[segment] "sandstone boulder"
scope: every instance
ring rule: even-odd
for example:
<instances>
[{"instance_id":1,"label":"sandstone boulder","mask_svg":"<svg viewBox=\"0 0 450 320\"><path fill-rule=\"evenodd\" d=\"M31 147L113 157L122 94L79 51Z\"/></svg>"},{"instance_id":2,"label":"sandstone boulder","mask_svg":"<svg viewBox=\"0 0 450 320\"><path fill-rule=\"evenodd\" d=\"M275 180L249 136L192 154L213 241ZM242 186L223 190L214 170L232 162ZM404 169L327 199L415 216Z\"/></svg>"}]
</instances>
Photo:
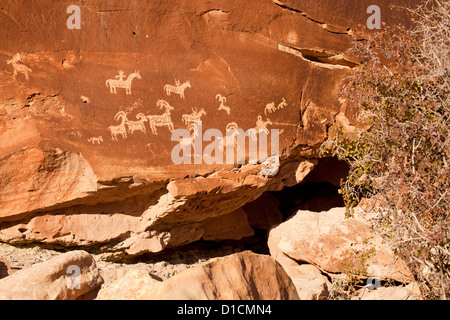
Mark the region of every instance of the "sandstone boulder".
<instances>
[{"instance_id":1,"label":"sandstone boulder","mask_svg":"<svg viewBox=\"0 0 450 320\"><path fill-rule=\"evenodd\" d=\"M99 287L103 282L93 257L85 251L73 251L53 258L45 262L34 265L29 268L21 270L6 278L0 280L0 300L74 300Z\"/></svg>"},{"instance_id":2,"label":"sandstone boulder","mask_svg":"<svg viewBox=\"0 0 450 320\"><path fill-rule=\"evenodd\" d=\"M95 300L142 300L144 295L155 286L159 285L160 282L152 278L149 273L141 269L134 269L127 272L125 276L119 279L111 284L107 287L100 290Z\"/></svg>"},{"instance_id":3,"label":"sandstone boulder","mask_svg":"<svg viewBox=\"0 0 450 320\"><path fill-rule=\"evenodd\" d=\"M132 280L121 286L122 280L112 284L107 290L101 290L97 299L120 299L124 297L129 297L146 300L295 300L299 298L291 280L280 265L271 257L257 254L248 251L221 258L217 258L209 262L184 271L169 279L159 284L141 272L129 274L125 277Z\"/></svg>"},{"instance_id":4,"label":"sandstone boulder","mask_svg":"<svg viewBox=\"0 0 450 320\"><path fill-rule=\"evenodd\" d=\"M379 277L385 280L393 280L403 282L410 282L414 279L410 271L402 260L395 256L384 239L375 236L369 223L361 217L357 216L347 219L345 215L345 208L338 208L319 213L306 211L300 211L285 222L275 227L270 230L268 244L272 255L289 268L289 259L304 263L312 264L327 272L334 273L340 273L349 267L357 269L375 267Z\"/></svg>"}]
</instances>

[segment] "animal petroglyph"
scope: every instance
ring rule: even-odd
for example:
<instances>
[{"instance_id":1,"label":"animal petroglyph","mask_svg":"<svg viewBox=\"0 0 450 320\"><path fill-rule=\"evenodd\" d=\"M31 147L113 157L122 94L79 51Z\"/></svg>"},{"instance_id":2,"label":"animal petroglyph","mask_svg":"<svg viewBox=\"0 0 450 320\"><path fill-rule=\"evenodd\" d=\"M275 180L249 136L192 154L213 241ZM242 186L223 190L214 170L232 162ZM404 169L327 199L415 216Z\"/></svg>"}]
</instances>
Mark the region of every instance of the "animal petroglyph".
<instances>
[{"instance_id":1,"label":"animal petroglyph","mask_svg":"<svg viewBox=\"0 0 450 320\"><path fill-rule=\"evenodd\" d=\"M131 91L132 83L134 79L142 79L142 78L139 71L135 71L137 72L130 74L125 80L125 75L123 71L119 71L119 75L115 76L116 79L110 79L106 81L106 86L110 88L110 92L116 94L117 94L117 88L122 88L126 90L126 95L131 95Z\"/></svg>"},{"instance_id":2,"label":"animal petroglyph","mask_svg":"<svg viewBox=\"0 0 450 320\"><path fill-rule=\"evenodd\" d=\"M237 142L235 138L236 137L240 134L238 130L240 128L239 127L236 122L231 122L233 123L229 123L226 127L226 136L224 137L219 138L219 148L222 152L225 150L225 146L228 150L230 147L234 150L240 151L241 147Z\"/></svg>"},{"instance_id":3,"label":"animal petroglyph","mask_svg":"<svg viewBox=\"0 0 450 320\"><path fill-rule=\"evenodd\" d=\"M136 119L139 121L126 121L126 125L128 128L130 134L134 134L137 131L141 131L139 132L146 133L146 131L147 133L145 124L148 120L147 118L144 114L140 113L136 116Z\"/></svg>"},{"instance_id":4,"label":"animal petroglyph","mask_svg":"<svg viewBox=\"0 0 450 320\"><path fill-rule=\"evenodd\" d=\"M284 97L283 99L282 97L282 102L278 105L277 109L279 110L284 108L288 106L287 102Z\"/></svg>"},{"instance_id":5,"label":"animal petroglyph","mask_svg":"<svg viewBox=\"0 0 450 320\"><path fill-rule=\"evenodd\" d=\"M192 109L192 113L183 115L182 118L183 122L188 126L188 130L191 131L193 128L195 122L197 121L201 121L202 116L207 115L206 111L203 108L199 111L198 112L196 108L194 109Z\"/></svg>"},{"instance_id":6,"label":"animal petroglyph","mask_svg":"<svg viewBox=\"0 0 450 320\"><path fill-rule=\"evenodd\" d=\"M200 132L198 128L199 124L201 125L201 121L195 121L192 125L189 131L191 131L191 136L188 138L180 138L179 142L182 147L193 147L195 138L199 136L200 134Z\"/></svg>"},{"instance_id":7,"label":"animal petroglyph","mask_svg":"<svg viewBox=\"0 0 450 320\"><path fill-rule=\"evenodd\" d=\"M81 96L80 98L83 102L84 103L88 104L92 101L87 97L85 96Z\"/></svg>"},{"instance_id":8,"label":"animal petroglyph","mask_svg":"<svg viewBox=\"0 0 450 320\"><path fill-rule=\"evenodd\" d=\"M263 121L262 116L259 115L256 123L256 127L251 129L250 128L250 133L253 140L257 140L257 134L261 133L262 132L266 133L267 135L270 134L269 130L267 129L267 125L272 125L272 123L270 119L268 119L265 121Z\"/></svg>"},{"instance_id":9,"label":"animal petroglyph","mask_svg":"<svg viewBox=\"0 0 450 320\"><path fill-rule=\"evenodd\" d=\"M284 97L283 99L282 97L282 102L277 106L276 107L275 102L270 103L266 105L265 112L266 115L269 114L276 112L278 110L280 110L288 106L287 102Z\"/></svg>"},{"instance_id":10,"label":"animal petroglyph","mask_svg":"<svg viewBox=\"0 0 450 320\"><path fill-rule=\"evenodd\" d=\"M215 99L220 101L220 105L218 110L220 111L222 110L226 111L229 116L231 113L231 108L227 106L225 106L225 104L227 101L226 97L222 96L221 94L217 94L215 98Z\"/></svg>"},{"instance_id":11,"label":"animal petroglyph","mask_svg":"<svg viewBox=\"0 0 450 320\"><path fill-rule=\"evenodd\" d=\"M182 84L181 84L179 80L175 80L175 86L169 84L164 87L164 91L165 89L167 95L170 96L171 94L172 93L180 95L181 99L185 99L185 91L187 88L191 88L190 80Z\"/></svg>"},{"instance_id":12,"label":"animal petroglyph","mask_svg":"<svg viewBox=\"0 0 450 320\"><path fill-rule=\"evenodd\" d=\"M273 102L268 104L267 103L265 110L265 114L267 115L268 113L272 113L278 110L277 109L275 106L275 103Z\"/></svg>"},{"instance_id":13,"label":"animal petroglyph","mask_svg":"<svg viewBox=\"0 0 450 320\"><path fill-rule=\"evenodd\" d=\"M170 132L174 132L174 125L171 119L171 113L174 109L167 101L163 100L158 100L157 104L161 109L165 109L165 113L161 115L153 115L147 116L147 118L149 122L151 130L154 135L158 135L157 130L158 127L162 127L167 126Z\"/></svg>"},{"instance_id":14,"label":"animal petroglyph","mask_svg":"<svg viewBox=\"0 0 450 320\"><path fill-rule=\"evenodd\" d=\"M103 142L103 137L101 136L97 137L93 137L89 139L88 138L88 142L89 142L95 145L99 145L103 143L104 141Z\"/></svg>"},{"instance_id":15,"label":"animal petroglyph","mask_svg":"<svg viewBox=\"0 0 450 320\"><path fill-rule=\"evenodd\" d=\"M117 113L114 119L117 121L121 120L121 123L117 126L111 126L110 125L109 130L111 133L112 140L117 141L118 141L118 136L122 136L123 139L127 139L127 135L126 124L128 122L127 115L124 111L119 111L121 112Z\"/></svg>"},{"instance_id":16,"label":"animal petroglyph","mask_svg":"<svg viewBox=\"0 0 450 320\"><path fill-rule=\"evenodd\" d=\"M29 73L33 71L32 70L26 66L22 64L21 63L22 59L24 55L20 53L18 53L11 59L6 61L7 64L11 64L12 65L14 69L14 73L13 74L15 80L18 73L20 73L24 75L27 80L29 80Z\"/></svg>"}]
</instances>

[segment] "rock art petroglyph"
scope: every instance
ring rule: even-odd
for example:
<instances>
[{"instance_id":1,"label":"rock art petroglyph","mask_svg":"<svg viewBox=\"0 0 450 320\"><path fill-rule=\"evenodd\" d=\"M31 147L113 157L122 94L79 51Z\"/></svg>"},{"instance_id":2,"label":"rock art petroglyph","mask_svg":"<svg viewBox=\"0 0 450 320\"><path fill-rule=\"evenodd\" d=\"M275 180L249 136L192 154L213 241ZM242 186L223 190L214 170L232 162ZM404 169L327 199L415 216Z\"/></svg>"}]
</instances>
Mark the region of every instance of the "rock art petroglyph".
<instances>
[{"instance_id":1,"label":"rock art petroglyph","mask_svg":"<svg viewBox=\"0 0 450 320\"><path fill-rule=\"evenodd\" d=\"M266 115L269 114L273 113L279 110L283 109L288 106L287 102L284 97L283 99L282 97L282 102L278 104L278 106L275 105L275 102L270 103L266 105L265 112Z\"/></svg>"},{"instance_id":2,"label":"rock art petroglyph","mask_svg":"<svg viewBox=\"0 0 450 320\"><path fill-rule=\"evenodd\" d=\"M178 94L183 99L185 99L185 91L187 88L191 88L191 84L190 81L186 81L185 83L181 84L179 80L176 80L175 83L176 83L175 86L168 84L164 87L164 91L165 90L167 95L171 97L171 93Z\"/></svg>"},{"instance_id":3,"label":"rock art petroglyph","mask_svg":"<svg viewBox=\"0 0 450 320\"><path fill-rule=\"evenodd\" d=\"M21 64L22 59L24 56L24 54L18 53L11 59L6 61L7 64L11 64L12 65L14 69L14 73L13 74L15 80L16 76L20 73L24 75L27 80L29 80L29 73L33 71L32 70L23 64Z\"/></svg>"},{"instance_id":4,"label":"rock art petroglyph","mask_svg":"<svg viewBox=\"0 0 450 320\"><path fill-rule=\"evenodd\" d=\"M263 120L261 115L259 115L256 123L256 127L251 129L250 130L250 135L253 140L257 140L257 134L264 132L268 135L270 134L270 132L267 128L267 125L272 125L272 123L270 119L268 119L265 121Z\"/></svg>"},{"instance_id":5,"label":"rock art petroglyph","mask_svg":"<svg viewBox=\"0 0 450 320\"><path fill-rule=\"evenodd\" d=\"M194 123L197 121L201 121L202 116L207 115L206 111L203 108L199 111L198 112L196 108L194 109L192 109L192 113L183 115L182 118L183 122L188 126L188 130L190 130L191 131L194 126Z\"/></svg>"},{"instance_id":6,"label":"rock art petroglyph","mask_svg":"<svg viewBox=\"0 0 450 320\"><path fill-rule=\"evenodd\" d=\"M146 126L145 124L148 120L146 116L142 113L139 113L136 117L137 121L127 121L126 123L126 127L127 125L130 134L134 134L137 131L139 131L143 133L146 133Z\"/></svg>"},{"instance_id":7,"label":"rock art petroglyph","mask_svg":"<svg viewBox=\"0 0 450 320\"><path fill-rule=\"evenodd\" d=\"M118 141L118 136L122 136L123 139L127 139L128 136L127 133L126 125L128 121L127 114L123 111L119 111L116 115L114 119L117 121L121 121L121 123L117 126L111 126L110 125L109 130L111 133L112 140L117 141Z\"/></svg>"},{"instance_id":8,"label":"rock art petroglyph","mask_svg":"<svg viewBox=\"0 0 450 320\"><path fill-rule=\"evenodd\" d=\"M225 106L225 104L227 101L226 97L222 96L221 94L217 94L215 99L220 101L219 111L224 110L229 116L231 113L231 108L227 106Z\"/></svg>"},{"instance_id":9,"label":"rock art petroglyph","mask_svg":"<svg viewBox=\"0 0 450 320\"><path fill-rule=\"evenodd\" d=\"M89 139L88 138L88 142L89 142L95 145L101 145L104 141L102 136L98 136L100 137L93 137Z\"/></svg>"},{"instance_id":10,"label":"rock art petroglyph","mask_svg":"<svg viewBox=\"0 0 450 320\"><path fill-rule=\"evenodd\" d=\"M110 92L116 94L117 94L117 88L122 88L126 90L126 95L131 95L131 93L132 83L134 79L142 79L142 78L139 71L136 71L128 76L125 80L125 75L123 71L119 71L119 75L115 76L115 79L110 79L106 81L106 86L110 88Z\"/></svg>"},{"instance_id":11,"label":"rock art petroglyph","mask_svg":"<svg viewBox=\"0 0 450 320\"><path fill-rule=\"evenodd\" d=\"M167 101L163 100L158 100L157 104L161 109L165 109L165 113L161 115L153 115L147 116L152 132L154 135L158 135L157 130L158 127L162 127L167 126L170 132L174 132L174 125L171 119L171 113L174 109Z\"/></svg>"}]
</instances>

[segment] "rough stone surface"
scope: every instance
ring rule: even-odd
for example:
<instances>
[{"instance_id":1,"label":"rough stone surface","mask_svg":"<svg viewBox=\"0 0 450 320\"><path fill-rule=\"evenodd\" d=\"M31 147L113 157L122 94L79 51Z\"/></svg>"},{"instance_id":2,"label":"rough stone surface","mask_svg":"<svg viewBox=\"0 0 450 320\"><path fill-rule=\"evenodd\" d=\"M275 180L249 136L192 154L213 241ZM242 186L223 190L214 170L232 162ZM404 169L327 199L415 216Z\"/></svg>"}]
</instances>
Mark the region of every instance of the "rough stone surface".
<instances>
[{"instance_id":1,"label":"rough stone surface","mask_svg":"<svg viewBox=\"0 0 450 320\"><path fill-rule=\"evenodd\" d=\"M175 276L152 288L141 297L148 300L191 300L295 300L299 298L291 280L280 265L273 258L248 252L244 252L238 254L216 259L208 263L187 270Z\"/></svg>"},{"instance_id":2,"label":"rough stone surface","mask_svg":"<svg viewBox=\"0 0 450 320\"><path fill-rule=\"evenodd\" d=\"M147 0L99 1L81 4L81 30L66 27L68 1L50 0L46 2L19 0L3 2L0 17L0 30L9 30L0 37L0 241L18 244L42 243L50 246L81 247L91 251L108 251L119 256L158 252L196 241L209 234L203 227L206 221L231 213L260 196L265 191L294 183L288 174L297 172L296 183L311 169L311 165L298 166L302 161L318 158L318 150L336 116L354 123L354 112L344 109L337 98L340 81L357 64L344 54L358 30L365 28L369 0L344 3L334 1L260 0L256 5L247 1L201 1L181 0L176 2ZM179 141L171 141L170 129L189 129L188 116L196 112L202 119L204 131L213 128L223 131L228 128L280 130L281 169L278 178L261 177L261 165L174 165L170 153ZM388 8L388 4L413 5L420 1L379 1L386 24L404 21L404 16Z\"/></svg>"},{"instance_id":3,"label":"rough stone surface","mask_svg":"<svg viewBox=\"0 0 450 320\"><path fill-rule=\"evenodd\" d=\"M422 296L419 287L417 283L412 283L405 286L389 287L382 287L375 290L371 290L363 289L358 296L353 299L358 300L417 300L421 300Z\"/></svg>"},{"instance_id":4,"label":"rough stone surface","mask_svg":"<svg viewBox=\"0 0 450 320\"><path fill-rule=\"evenodd\" d=\"M141 269L133 269L128 272L124 277L111 284L106 288L102 288L98 293L96 300L142 300L142 297L156 285L160 284L160 281L153 279L148 273Z\"/></svg>"},{"instance_id":5,"label":"rough stone surface","mask_svg":"<svg viewBox=\"0 0 450 320\"><path fill-rule=\"evenodd\" d=\"M3 259L0 259L0 279L4 278L12 274L11 266L9 262Z\"/></svg>"},{"instance_id":6,"label":"rough stone surface","mask_svg":"<svg viewBox=\"0 0 450 320\"><path fill-rule=\"evenodd\" d=\"M103 282L95 263L94 258L88 253L84 251L74 251L59 256L42 263L36 264L29 268L21 270L1 280L0 281L0 300L74 300L82 296L99 287ZM79 273L73 269L73 267L78 268ZM70 276L77 276L76 278Z\"/></svg>"},{"instance_id":7,"label":"rough stone surface","mask_svg":"<svg viewBox=\"0 0 450 320\"><path fill-rule=\"evenodd\" d=\"M269 233L268 243L271 253L281 264L290 259L300 262L312 264L330 273L341 273L349 264L357 269L362 267L360 263L365 263L367 268L373 265L380 269L380 278L384 280L394 280L404 282L411 282L414 278L404 262L399 259L389 248L388 244L374 234L369 223L364 219L357 216L347 219L345 215L345 208L338 208L319 213L306 211L300 211L285 222L272 228ZM366 255L368 259L361 258Z\"/></svg>"},{"instance_id":8,"label":"rough stone surface","mask_svg":"<svg viewBox=\"0 0 450 320\"><path fill-rule=\"evenodd\" d=\"M281 223L283 219L282 215L278 208L279 202L276 197L268 193L264 193L261 197L254 201L245 205L242 209L246 212L248 217L248 221L252 228L262 230L268 230L274 225Z\"/></svg>"}]
</instances>

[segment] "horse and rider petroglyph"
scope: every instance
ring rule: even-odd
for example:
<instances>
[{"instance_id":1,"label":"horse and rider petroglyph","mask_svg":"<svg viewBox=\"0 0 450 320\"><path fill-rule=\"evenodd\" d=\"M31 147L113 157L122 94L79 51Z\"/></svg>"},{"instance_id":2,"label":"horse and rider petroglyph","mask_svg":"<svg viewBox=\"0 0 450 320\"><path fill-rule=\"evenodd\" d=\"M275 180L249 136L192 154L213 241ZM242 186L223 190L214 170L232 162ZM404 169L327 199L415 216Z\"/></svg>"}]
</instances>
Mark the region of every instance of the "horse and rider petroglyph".
<instances>
[{"instance_id":1,"label":"horse and rider petroglyph","mask_svg":"<svg viewBox=\"0 0 450 320\"><path fill-rule=\"evenodd\" d=\"M192 109L192 113L190 114L186 114L182 116L182 121L183 119L184 124L188 126L188 130L191 131L193 128L196 121L201 121L202 116L207 115L206 111L203 108L199 111L198 112L196 107L195 109Z\"/></svg>"},{"instance_id":2,"label":"horse and rider petroglyph","mask_svg":"<svg viewBox=\"0 0 450 320\"><path fill-rule=\"evenodd\" d=\"M268 135L269 134L270 134L269 130L267 129L267 125L272 125L272 123L270 119L268 119L265 121L263 121L262 116L259 115L256 123L256 127L251 129L249 129L251 138L254 140L257 140L257 134L263 132Z\"/></svg>"},{"instance_id":3,"label":"horse and rider petroglyph","mask_svg":"<svg viewBox=\"0 0 450 320\"><path fill-rule=\"evenodd\" d=\"M175 80L175 86L168 84L164 87L164 89L167 95L171 97L171 93L178 94L183 99L185 99L185 91L187 88L191 88L191 84L190 81L186 81L185 83L181 84L179 80Z\"/></svg>"},{"instance_id":4,"label":"horse and rider petroglyph","mask_svg":"<svg viewBox=\"0 0 450 320\"><path fill-rule=\"evenodd\" d=\"M126 80L125 77L124 71L119 71L119 75L115 75L115 79L110 79L106 81L106 86L110 88L110 93L112 93L117 94L117 90L118 88L122 88L126 90L126 95L132 95L131 91L132 83L134 79L142 79L141 74L140 76L140 71L136 71L128 76Z\"/></svg>"}]
</instances>

